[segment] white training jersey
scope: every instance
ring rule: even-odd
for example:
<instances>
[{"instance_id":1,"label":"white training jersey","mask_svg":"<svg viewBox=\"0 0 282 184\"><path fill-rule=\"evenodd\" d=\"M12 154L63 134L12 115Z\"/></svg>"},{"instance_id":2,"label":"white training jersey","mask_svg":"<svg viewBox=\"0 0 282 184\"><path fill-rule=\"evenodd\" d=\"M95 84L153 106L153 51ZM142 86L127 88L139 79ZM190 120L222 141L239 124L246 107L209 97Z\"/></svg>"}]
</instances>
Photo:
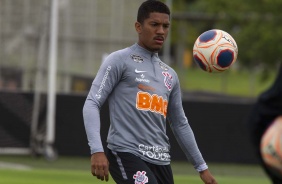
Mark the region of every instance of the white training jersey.
<instances>
[{"instance_id":1,"label":"white training jersey","mask_svg":"<svg viewBox=\"0 0 282 184\"><path fill-rule=\"evenodd\" d=\"M159 165L166 165L170 164L170 145L168 136L166 134L166 124L168 122L177 140L187 157L197 170L202 170L207 168L204 160L198 148L192 131L189 125L182 106L181 91L177 74L173 69L161 61L157 53L153 53L141 47L137 43L127 48L114 52L108 56L102 64L94 80L83 109L84 122L91 153L100 152L104 152L100 135L100 108L108 98L110 114L110 126L107 139L107 147L113 151L122 152L128 152L133 154L148 162Z\"/></svg>"}]
</instances>

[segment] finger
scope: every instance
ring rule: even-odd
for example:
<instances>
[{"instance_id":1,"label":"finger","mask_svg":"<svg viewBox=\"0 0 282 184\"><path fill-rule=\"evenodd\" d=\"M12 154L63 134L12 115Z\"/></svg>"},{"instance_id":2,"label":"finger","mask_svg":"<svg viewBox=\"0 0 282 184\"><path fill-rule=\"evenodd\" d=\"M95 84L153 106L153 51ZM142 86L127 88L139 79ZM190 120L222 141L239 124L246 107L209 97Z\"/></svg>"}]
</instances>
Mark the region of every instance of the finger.
<instances>
[{"instance_id":1,"label":"finger","mask_svg":"<svg viewBox=\"0 0 282 184\"><path fill-rule=\"evenodd\" d=\"M101 177L100 170L98 169L94 170L96 171L96 175L97 179L100 179Z\"/></svg>"},{"instance_id":2,"label":"finger","mask_svg":"<svg viewBox=\"0 0 282 184\"><path fill-rule=\"evenodd\" d=\"M100 176L99 174L100 178L99 179L103 181L104 181L104 176L105 178L104 174L104 170L99 170Z\"/></svg>"},{"instance_id":3,"label":"finger","mask_svg":"<svg viewBox=\"0 0 282 184\"><path fill-rule=\"evenodd\" d=\"M96 172L95 168L91 167L91 172L93 176L96 176Z\"/></svg>"},{"instance_id":4,"label":"finger","mask_svg":"<svg viewBox=\"0 0 282 184\"><path fill-rule=\"evenodd\" d=\"M105 180L108 181L109 179L109 174L108 167L107 165L104 169Z\"/></svg>"},{"instance_id":5,"label":"finger","mask_svg":"<svg viewBox=\"0 0 282 184\"><path fill-rule=\"evenodd\" d=\"M96 172L96 177L101 180L104 181L105 179L106 178L104 169L97 169Z\"/></svg>"}]
</instances>

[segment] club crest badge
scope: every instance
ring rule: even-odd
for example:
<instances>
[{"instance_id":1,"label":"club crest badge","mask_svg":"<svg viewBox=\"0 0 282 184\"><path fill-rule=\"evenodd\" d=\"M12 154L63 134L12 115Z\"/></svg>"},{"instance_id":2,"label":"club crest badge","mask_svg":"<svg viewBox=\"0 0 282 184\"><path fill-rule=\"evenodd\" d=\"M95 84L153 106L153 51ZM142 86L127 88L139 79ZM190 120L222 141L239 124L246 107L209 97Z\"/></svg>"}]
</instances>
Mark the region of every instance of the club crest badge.
<instances>
[{"instance_id":1,"label":"club crest badge","mask_svg":"<svg viewBox=\"0 0 282 184\"><path fill-rule=\"evenodd\" d=\"M164 76L164 83L166 87L167 87L169 91L172 89L172 82L173 78L172 80L172 75L167 72L162 72L162 73Z\"/></svg>"},{"instance_id":2,"label":"club crest badge","mask_svg":"<svg viewBox=\"0 0 282 184\"><path fill-rule=\"evenodd\" d=\"M137 55L131 55L131 59L136 62L138 63L142 63L144 61L142 57Z\"/></svg>"},{"instance_id":3,"label":"club crest badge","mask_svg":"<svg viewBox=\"0 0 282 184\"><path fill-rule=\"evenodd\" d=\"M146 172L145 171L139 172L141 171L137 171L137 173L133 175L133 179L135 179L135 183L133 184L144 184L148 183L148 177L146 176Z\"/></svg>"}]
</instances>

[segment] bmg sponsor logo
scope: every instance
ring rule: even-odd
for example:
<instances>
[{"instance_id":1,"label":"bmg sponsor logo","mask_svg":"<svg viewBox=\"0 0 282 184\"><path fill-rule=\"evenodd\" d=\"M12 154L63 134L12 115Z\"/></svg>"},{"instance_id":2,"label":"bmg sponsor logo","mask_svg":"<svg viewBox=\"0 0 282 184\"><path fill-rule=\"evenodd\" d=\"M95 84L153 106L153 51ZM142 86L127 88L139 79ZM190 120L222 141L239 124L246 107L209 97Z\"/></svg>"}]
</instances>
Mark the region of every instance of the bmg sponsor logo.
<instances>
[{"instance_id":1,"label":"bmg sponsor logo","mask_svg":"<svg viewBox=\"0 0 282 184\"><path fill-rule=\"evenodd\" d=\"M136 100L136 107L138 110L149 111L157 113L162 115L166 118L167 111L167 107L168 103L166 99L163 99L163 97L156 94L154 94L152 95L147 92L141 92L141 91L137 93Z\"/></svg>"}]
</instances>

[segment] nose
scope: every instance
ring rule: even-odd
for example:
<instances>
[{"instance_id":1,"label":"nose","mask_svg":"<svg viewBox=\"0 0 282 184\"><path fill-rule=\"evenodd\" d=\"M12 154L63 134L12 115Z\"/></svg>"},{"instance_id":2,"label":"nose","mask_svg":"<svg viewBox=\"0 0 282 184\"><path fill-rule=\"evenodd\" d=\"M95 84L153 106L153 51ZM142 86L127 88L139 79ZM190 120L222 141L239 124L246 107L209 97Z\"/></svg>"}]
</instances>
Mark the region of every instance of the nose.
<instances>
[{"instance_id":1,"label":"nose","mask_svg":"<svg viewBox=\"0 0 282 184\"><path fill-rule=\"evenodd\" d=\"M157 32L158 34L162 34L162 36L165 32L165 30L163 26L158 26Z\"/></svg>"}]
</instances>

